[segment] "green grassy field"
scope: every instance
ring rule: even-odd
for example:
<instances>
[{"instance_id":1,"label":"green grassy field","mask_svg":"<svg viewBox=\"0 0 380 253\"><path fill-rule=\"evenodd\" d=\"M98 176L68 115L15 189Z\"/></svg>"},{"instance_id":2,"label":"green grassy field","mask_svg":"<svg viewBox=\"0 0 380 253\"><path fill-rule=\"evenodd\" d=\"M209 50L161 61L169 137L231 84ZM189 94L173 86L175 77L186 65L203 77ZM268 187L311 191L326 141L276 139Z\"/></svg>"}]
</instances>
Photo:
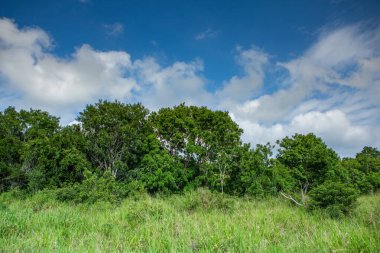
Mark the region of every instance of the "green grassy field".
<instances>
[{"instance_id":1,"label":"green grassy field","mask_svg":"<svg viewBox=\"0 0 380 253\"><path fill-rule=\"evenodd\" d=\"M182 195L156 198L145 196L136 199L126 199L119 204L99 203L91 205L76 205L54 201L53 192L44 192L25 199L17 199L8 194L0 195L0 252L371 252L380 252L380 194L359 198L357 209L348 217L340 219L332 219L322 212L311 213L294 206L282 199L276 198L258 201L250 199L234 198L212 194L206 191L199 191Z\"/></svg>"}]
</instances>

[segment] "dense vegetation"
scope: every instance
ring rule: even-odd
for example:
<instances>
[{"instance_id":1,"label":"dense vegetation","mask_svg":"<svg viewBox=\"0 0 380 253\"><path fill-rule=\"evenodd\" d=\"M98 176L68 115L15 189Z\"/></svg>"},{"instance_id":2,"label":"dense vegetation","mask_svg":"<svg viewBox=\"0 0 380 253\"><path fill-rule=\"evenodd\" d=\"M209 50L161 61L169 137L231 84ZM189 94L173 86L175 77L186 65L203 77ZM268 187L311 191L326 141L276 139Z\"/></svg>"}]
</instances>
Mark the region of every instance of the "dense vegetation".
<instances>
[{"instance_id":1,"label":"dense vegetation","mask_svg":"<svg viewBox=\"0 0 380 253\"><path fill-rule=\"evenodd\" d=\"M341 158L319 138L311 133L306 135L296 134L278 141L278 151L271 145L258 145L253 148L241 141L242 130L229 116L228 112L213 111L205 107L187 106L183 104L170 108L163 108L156 112L151 113L141 104L126 104L118 102L101 101L87 107L78 115L77 124L61 127L58 118L40 110L18 111L13 107L9 107L0 113L0 192L16 191L25 194L33 194L40 191L53 191L56 201L65 201L77 203L93 203L99 201L119 203L126 197L146 192L152 195L164 195L187 192L201 188L231 196L249 196L260 199L278 196L307 210L326 209L331 216L338 217L349 214L354 209L358 195L376 192L380 186L380 153L376 148L366 147L353 158Z\"/></svg>"}]
</instances>

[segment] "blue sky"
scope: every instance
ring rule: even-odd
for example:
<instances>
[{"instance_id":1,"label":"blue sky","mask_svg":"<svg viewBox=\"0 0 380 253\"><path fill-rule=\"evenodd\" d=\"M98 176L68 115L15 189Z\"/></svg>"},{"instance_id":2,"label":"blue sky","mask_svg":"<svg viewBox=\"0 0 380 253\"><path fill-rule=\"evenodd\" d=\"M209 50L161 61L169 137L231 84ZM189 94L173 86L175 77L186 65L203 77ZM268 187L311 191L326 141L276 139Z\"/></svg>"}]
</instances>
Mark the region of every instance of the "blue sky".
<instances>
[{"instance_id":1,"label":"blue sky","mask_svg":"<svg viewBox=\"0 0 380 253\"><path fill-rule=\"evenodd\" d=\"M318 1L119 1L74 0L70 1L0 1L0 110L11 104L19 108L41 108L61 117L62 124L70 123L87 103L92 103L100 99L117 99L127 102L142 102L152 110L184 102L228 111L244 130L244 140L253 144L276 140L295 133L315 132L342 155L353 155L365 145L380 147L380 107L378 99L380 95L380 2L339 0Z\"/></svg>"}]
</instances>

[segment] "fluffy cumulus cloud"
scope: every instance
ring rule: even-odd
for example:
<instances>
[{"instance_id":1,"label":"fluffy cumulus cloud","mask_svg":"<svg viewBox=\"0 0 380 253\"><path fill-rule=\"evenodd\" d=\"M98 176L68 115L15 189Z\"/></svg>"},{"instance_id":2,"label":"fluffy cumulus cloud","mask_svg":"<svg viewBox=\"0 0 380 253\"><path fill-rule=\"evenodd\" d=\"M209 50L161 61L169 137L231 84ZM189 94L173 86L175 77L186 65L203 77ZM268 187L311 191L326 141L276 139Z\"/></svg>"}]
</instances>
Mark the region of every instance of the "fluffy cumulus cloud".
<instances>
[{"instance_id":1,"label":"fluffy cumulus cloud","mask_svg":"<svg viewBox=\"0 0 380 253\"><path fill-rule=\"evenodd\" d=\"M31 106L40 108L63 115L65 121L69 119L76 108L82 108L84 104L96 101L100 98L107 99L114 99L130 101L142 101L152 108L157 108L162 105L171 106L184 101L194 105L211 101L210 96L204 89L204 79L197 74L203 67L200 60L189 63L177 62L170 66L163 68L152 58L133 61L128 53L121 51L110 51L104 52L95 50L90 45L83 45L75 50L70 58L60 58L52 54L52 45L51 38L42 30L38 28L18 28L12 20L6 19L0 19L0 64L1 86L0 90L2 103L23 106Z\"/></svg>"},{"instance_id":2,"label":"fluffy cumulus cloud","mask_svg":"<svg viewBox=\"0 0 380 253\"><path fill-rule=\"evenodd\" d=\"M244 140L253 144L271 142L291 134L313 132L322 138L342 155L352 155L360 150L364 145L380 146L380 28L356 25L323 32L315 43L299 57L287 62L271 62L268 54L254 47L244 49L239 47L236 51L236 63L242 68L242 74L234 76L223 82L218 90L211 92L207 90L207 79L202 75L203 63L199 58L189 62L175 62L168 66L161 66L154 57L133 60L126 51L99 51L88 45L83 45L77 48L70 57L60 58L53 54L52 39L40 28L18 28L14 21L7 19L0 19L0 95L1 105L11 104L20 107L38 107L62 116L64 124L73 119L77 109L101 99L116 99L128 102L141 101L151 109L155 110L163 106L172 106L183 102L196 105L204 105L217 109L228 110L233 118L244 130ZM265 76L269 67L283 68L288 73L287 78L269 86L278 88L267 93Z\"/></svg>"},{"instance_id":3,"label":"fluffy cumulus cloud","mask_svg":"<svg viewBox=\"0 0 380 253\"><path fill-rule=\"evenodd\" d=\"M183 102L192 105L205 105L212 106L213 95L205 90L205 80L199 73L203 68L203 63L199 60L190 63L180 62L176 62L172 65L164 68L159 65L153 58L146 58L148 59L138 60L134 63L136 68L140 82L143 86L141 90L136 95L137 99L152 109L157 109L161 107L173 106Z\"/></svg>"},{"instance_id":4,"label":"fluffy cumulus cloud","mask_svg":"<svg viewBox=\"0 0 380 253\"><path fill-rule=\"evenodd\" d=\"M271 94L266 94L258 98L233 105L231 111L235 119L244 126L246 139L255 142L273 141L296 132L302 133L313 132L320 136L343 155L351 155L365 145L379 146L380 142L379 130L380 118L380 98L380 29L355 25L322 33L318 41L300 57L288 62L277 64L287 70L289 74L285 87Z\"/></svg>"},{"instance_id":5,"label":"fluffy cumulus cloud","mask_svg":"<svg viewBox=\"0 0 380 253\"><path fill-rule=\"evenodd\" d=\"M268 55L261 51L257 49L253 48L245 50L238 46L237 50L238 54L236 58L238 64L243 68L244 72L244 76L234 76L224 83L223 87L217 94L221 100L229 103L237 101L245 101L253 96L258 89L262 86L265 75L264 69L265 65L268 61Z\"/></svg>"},{"instance_id":6,"label":"fluffy cumulus cloud","mask_svg":"<svg viewBox=\"0 0 380 253\"><path fill-rule=\"evenodd\" d=\"M84 45L78 48L69 59L59 58L50 53L52 43L48 35L40 29L34 28L18 29L11 20L3 19L0 23L0 72L2 79L2 89L7 95L8 100L20 100L24 103L56 111L59 108L72 108L87 101L93 101L101 94L106 98L112 98L123 99L130 96L132 91L137 88L136 81L128 76L132 68L132 64L129 53L113 51L105 52L96 51L88 45Z\"/></svg>"}]
</instances>

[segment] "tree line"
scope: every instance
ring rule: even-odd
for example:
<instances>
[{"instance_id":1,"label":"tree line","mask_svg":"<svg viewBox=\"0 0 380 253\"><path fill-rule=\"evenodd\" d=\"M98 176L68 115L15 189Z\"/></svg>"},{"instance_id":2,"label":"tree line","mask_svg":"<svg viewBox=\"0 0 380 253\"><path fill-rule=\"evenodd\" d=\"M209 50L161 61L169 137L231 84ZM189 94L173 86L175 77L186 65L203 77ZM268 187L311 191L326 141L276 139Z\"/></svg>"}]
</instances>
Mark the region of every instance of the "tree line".
<instances>
[{"instance_id":1,"label":"tree line","mask_svg":"<svg viewBox=\"0 0 380 253\"><path fill-rule=\"evenodd\" d=\"M8 107L0 113L0 193L17 189L31 193L45 189L55 189L60 200L79 202L93 202L99 200L114 201L142 191L152 194L170 194L203 187L224 194L262 198L278 195L288 199L293 203L310 209L325 208L335 215L347 214L354 205L358 195L377 191L380 186L380 153L376 148L366 147L353 158L341 158L319 138L313 134L297 134L277 141L276 156L272 156L276 146L269 144L253 147L241 141L242 129L230 117L227 111L210 110L206 107L188 106L184 104L151 112L141 104L127 104L116 101L101 101L87 106L76 119L78 123L61 127L58 118L43 111L34 109L17 111L14 107Z\"/></svg>"}]
</instances>

